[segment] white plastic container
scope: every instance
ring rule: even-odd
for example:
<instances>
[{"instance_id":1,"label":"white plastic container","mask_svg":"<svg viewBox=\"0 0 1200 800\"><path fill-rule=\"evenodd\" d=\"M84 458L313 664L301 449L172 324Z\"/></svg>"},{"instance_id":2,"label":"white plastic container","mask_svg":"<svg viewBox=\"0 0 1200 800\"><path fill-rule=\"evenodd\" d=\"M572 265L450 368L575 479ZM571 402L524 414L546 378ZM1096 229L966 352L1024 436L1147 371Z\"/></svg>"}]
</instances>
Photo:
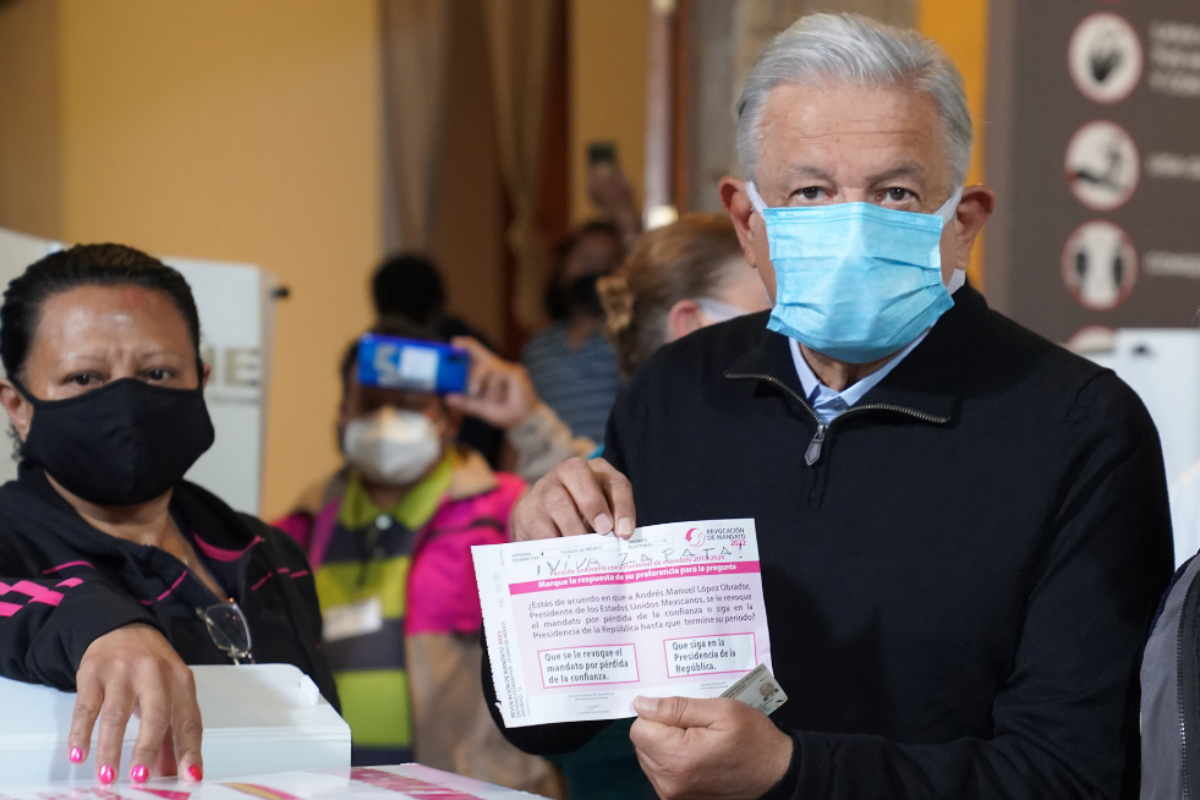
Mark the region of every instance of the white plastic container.
<instances>
[{"instance_id":1,"label":"white plastic container","mask_svg":"<svg viewBox=\"0 0 1200 800\"><path fill-rule=\"evenodd\" d=\"M310 769L348 768L350 761L350 729L307 676L294 666L285 663L241 666L193 666L204 726L203 749L205 778ZM95 781L94 745L86 763L72 766L67 757L69 729L76 695L43 686L0 679L0 786L80 779ZM139 726L135 716L126 730L119 779L126 780L130 756Z\"/></svg>"}]
</instances>

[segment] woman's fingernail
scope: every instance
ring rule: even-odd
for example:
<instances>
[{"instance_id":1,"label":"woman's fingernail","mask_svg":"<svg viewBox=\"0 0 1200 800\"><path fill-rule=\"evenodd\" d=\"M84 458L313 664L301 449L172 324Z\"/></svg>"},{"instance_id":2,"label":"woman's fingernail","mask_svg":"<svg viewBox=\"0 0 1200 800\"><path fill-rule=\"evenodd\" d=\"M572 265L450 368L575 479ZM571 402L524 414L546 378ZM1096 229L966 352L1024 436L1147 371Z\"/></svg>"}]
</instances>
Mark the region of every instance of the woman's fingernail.
<instances>
[{"instance_id":1,"label":"woman's fingernail","mask_svg":"<svg viewBox=\"0 0 1200 800\"><path fill-rule=\"evenodd\" d=\"M131 769L130 776L131 780L136 783L143 783L147 781L149 777L148 769L143 765L136 765Z\"/></svg>"},{"instance_id":2,"label":"woman's fingernail","mask_svg":"<svg viewBox=\"0 0 1200 800\"><path fill-rule=\"evenodd\" d=\"M203 778L202 768L197 765L190 765L187 769L187 776L193 781L201 781Z\"/></svg>"},{"instance_id":3,"label":"woman's fingernail","mask_svg":"<svg viewBox=\"0 0 1200 800\"><path fill-rule=\"evenodd\" d=\"M82 763L84 759L83 751L78 747L72 747L69 753L69 760L73 763Z\"/></svg>"},{"instance_id":4,"label":"woman's fingernail","mask_svg":"<svg viewBox=\"0 0 1200 800\"><path fill-rule=\"evenodd\" d=\"M108 765L103 765L98 771L98 779L103 784L110 784L114 782L115 778L115 773L112 767Z\"/></svg>"},{"instance_id":5,"label":"woman's fingernail","mask_svg":"<svg viewBox=\"0 0 1200 800\"><path fill-rule=\"evenodd\" d=\"M658 698L651 698L639 696L634 699L634 706L639 715L654 713L657 709L659 702Z\"/></svg>"},{"instance_id":6,"label":"woman's fingernail","mask_svg":"<svg viewBox=\"0 0 1200 800\"><path fill-rule=\"evenodd\" d=\"M621 536L630 536L634 531L631 519L627 517L621 517L617 523L617 534Z\"/></svg>"},{"instance_id":7,"label":"woman's fingernail","mask_svg":"<svg viewBox=\"0 0 1200 800\"><path fill-rule=\"evenodd\" d=\"M613 529L613 519L607 514L601 514L594 519L593 524L595 532L603 534L611 532Z\"/></svg>"}]
</instances>

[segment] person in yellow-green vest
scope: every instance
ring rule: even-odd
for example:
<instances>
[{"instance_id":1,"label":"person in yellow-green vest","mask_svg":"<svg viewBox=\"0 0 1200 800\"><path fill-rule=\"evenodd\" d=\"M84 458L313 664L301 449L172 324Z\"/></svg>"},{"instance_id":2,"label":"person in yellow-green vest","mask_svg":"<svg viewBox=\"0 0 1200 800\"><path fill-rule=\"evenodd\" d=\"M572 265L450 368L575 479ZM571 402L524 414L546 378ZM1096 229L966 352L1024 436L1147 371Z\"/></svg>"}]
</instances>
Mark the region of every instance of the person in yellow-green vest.
<instances>
[{"instance_id":1,"label":"person in yellow-green vest","mask_svg":"<svg viewBox=\"0 0 1200 800\"><path fill-rule=\"evenodd\" d=\"M470 550L472 546L506 542L511 508L526 489L519 476L492 471L480 454L454 442L461 418L438 394L363 385L357 376L357 340L348 349L340 367L343 391L339 415L339 436L346 463L336 474L305 494L291 514L275 524L305 546L313 566L324 623L323 649L335 674L344 717L351 727L354 765L395 764L413 760L487 781L555 795L553 769L540 759L521 753L505 742L490 720L479 686L481 613ZM397 321L378 325L373 333L434 341L426 331Z\"/></svg>"}]
</instances>

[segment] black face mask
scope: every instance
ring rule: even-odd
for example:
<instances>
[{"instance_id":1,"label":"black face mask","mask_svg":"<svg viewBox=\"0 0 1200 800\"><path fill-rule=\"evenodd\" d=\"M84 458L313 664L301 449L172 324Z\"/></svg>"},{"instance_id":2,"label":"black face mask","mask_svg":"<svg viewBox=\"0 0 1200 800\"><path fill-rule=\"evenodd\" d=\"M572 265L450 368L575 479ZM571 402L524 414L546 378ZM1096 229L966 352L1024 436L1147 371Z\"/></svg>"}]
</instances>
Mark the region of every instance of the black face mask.
<instances>
[{"instance_id":1,"label":"black face mask","mask_svg":"<svg viewBox=\"0 0 1200 800\"><path fill-rule=\"evenodd\" d=\"M125 378L79 396L53 401L37 399L14 380L14 384L36 409L22 451L23 458L41 467L62 486L87 502L107 506L122 506L143 503L162 495L181 480L186 472L213 443L215 435L201 389L185 390L154 386L137 379Z\"/></svg>"},{"instance_id":2,"label":"black face mask","mask_svg":"<svg viewBox=\"0 0 1200 800\"><path fill-rule=\"evenodd\" d=\"M601 276L593 274L575 279L568 287L568 296L571 307L579 311L596 316L602 316L604 312L600 298L597 284Z\"/></svg>"}]
</instances>

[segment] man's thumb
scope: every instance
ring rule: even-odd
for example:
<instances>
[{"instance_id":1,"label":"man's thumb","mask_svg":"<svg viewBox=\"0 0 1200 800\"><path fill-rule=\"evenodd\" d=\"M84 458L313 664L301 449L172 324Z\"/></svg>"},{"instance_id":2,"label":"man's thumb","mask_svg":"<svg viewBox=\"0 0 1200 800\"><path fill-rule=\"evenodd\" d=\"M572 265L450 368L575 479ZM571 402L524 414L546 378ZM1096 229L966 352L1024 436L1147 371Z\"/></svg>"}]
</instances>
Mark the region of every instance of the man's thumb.
<instances>
[{"instance_id":1,"label":"man's thumb","mask_svg":"<svg viewBox=\"0 0 1200 800\"><path fill-rule=\"evenodd\" d=\"M656 698L639 696L633 701L634 709L641 719L679 728L708 727L715 719L717 710L712 700L699 700L679 697Z\"/></svg>"}]
</instances>

